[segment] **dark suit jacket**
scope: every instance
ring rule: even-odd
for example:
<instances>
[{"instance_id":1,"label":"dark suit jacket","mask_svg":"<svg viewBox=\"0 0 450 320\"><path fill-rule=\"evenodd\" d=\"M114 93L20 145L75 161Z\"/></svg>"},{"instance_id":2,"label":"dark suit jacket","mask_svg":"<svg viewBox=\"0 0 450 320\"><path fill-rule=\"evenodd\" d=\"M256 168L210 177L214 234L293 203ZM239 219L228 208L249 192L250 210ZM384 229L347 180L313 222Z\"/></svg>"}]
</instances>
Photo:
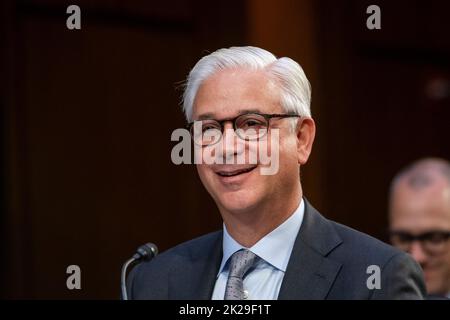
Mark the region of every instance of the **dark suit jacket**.
<instances>
[{"instance_id":1,"label":"dark suit jacket","mask_svg":"<svg viewBox=\"0 0 450 320\"><path fill-rule=\"evenodd\" d=\"M278 299L422 299L425 295L425 288L421 269L408 255L363 233L326 219L305 200L305 212L303 221L294 246L280 290ZM222 231L218 231L181 244L161 254L151 261L142 263L133 269L128 279L128 295L130 299L207 299L211 298L222 257ZM373 273L366 273L369 265L376 265L380 267L381 289L368 289L367 280Z\"/></svg>"}]
</instances>

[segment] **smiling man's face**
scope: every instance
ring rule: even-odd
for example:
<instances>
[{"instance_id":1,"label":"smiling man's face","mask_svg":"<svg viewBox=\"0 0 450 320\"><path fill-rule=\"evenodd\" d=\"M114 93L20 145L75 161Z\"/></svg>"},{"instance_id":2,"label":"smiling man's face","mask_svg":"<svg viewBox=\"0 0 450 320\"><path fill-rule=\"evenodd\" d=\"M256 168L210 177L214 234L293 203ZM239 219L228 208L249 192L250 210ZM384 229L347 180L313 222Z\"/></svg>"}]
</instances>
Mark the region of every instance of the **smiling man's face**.
<instances>
[{"instance_id":1,"label":"smiling man's face","mask_svg":"<svg viewBox=\"0 0 450 320\"><path fill-rule=\"evenodd\" d=\"M293 192L297 192L299 188L299 165L302 159L299 159L297 138L289 119L281 119L275 118L270 121L271 130L278 129L279 139L279 171L273 175L261 175L261 162L255 165L248 162L244 164L198 164L197 169L202 182L215 201L221 211L235 213L253 210L270 201L280 201L291 198ZM277 84L263 71L253 71L242 69L229 69L217 72L202 83L195 98L193 109L193 120L208 118L219 120L235 117L249 110L265 114L285 114L280 104L280 90ZM225 127L226 133L218 143L224 158L236 156L241 152L252 153L256 152L258 142L241 140L235 136L231 122L226 122ZM270 130L261 143L269 143L271 136ZM203 152L210 152L209 147L203 147Z\"/></svg>"}]
</instances>

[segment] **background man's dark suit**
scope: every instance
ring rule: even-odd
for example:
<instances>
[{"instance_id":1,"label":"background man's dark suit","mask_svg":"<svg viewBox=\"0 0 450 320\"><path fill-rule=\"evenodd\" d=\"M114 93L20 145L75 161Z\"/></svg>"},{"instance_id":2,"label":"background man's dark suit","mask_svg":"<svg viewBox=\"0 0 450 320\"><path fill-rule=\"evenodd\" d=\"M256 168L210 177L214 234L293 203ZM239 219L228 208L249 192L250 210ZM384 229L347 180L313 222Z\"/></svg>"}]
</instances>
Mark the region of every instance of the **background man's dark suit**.
<instances>
[{"instance_id":1,"label":"background man's dark suit","mask_svg":"<svg viewBox=\"0 0 450 320\"><path fill-rule=\"evenodd\" d=\"M425 288L420 267L406 254L367 235L326 219L305 200L305 213L303 222L295 243L280 290L278 299L419 299L425 296ZM222 257L222 231L218 231L179 245L163 253L150 262L138 265L130 274L128 283L129 297L133 299L207 299L211 298ZM369 265L378 265L381 270L381 288L369 290L367 286L367 280L370 274L365 273Z\"/></svg>"}]
</instances>

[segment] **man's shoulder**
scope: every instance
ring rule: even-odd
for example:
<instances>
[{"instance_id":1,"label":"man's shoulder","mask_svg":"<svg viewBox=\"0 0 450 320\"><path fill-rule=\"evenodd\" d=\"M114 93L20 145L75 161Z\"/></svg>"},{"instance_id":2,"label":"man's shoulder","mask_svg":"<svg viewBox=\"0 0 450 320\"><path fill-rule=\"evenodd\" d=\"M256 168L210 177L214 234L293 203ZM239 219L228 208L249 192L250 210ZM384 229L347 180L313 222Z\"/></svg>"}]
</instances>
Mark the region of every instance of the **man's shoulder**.
<instances>
[{"instance_id":1,"label":"man's shoulder","mask_svg":"<svg viewBox=\"0 0 450 320\"><path fill-rule=\"evenodd\" d=\"M150 261L142 262L133 269L128 276L127 287L130 296L134 299L169 299L169 278L175 276L185 280L182 282L178 282L177 286L180 292L188 292L191 278L196 275L192 273L192 266L196 264L200 265L206 261L213 260L221 244L222 238L222 231L219 231L207 234L180 244L158 255Z\"/></svg>"},{"instance_id":2,"label":"man's shoulder","mask_svg":"<svg viewBox=\"0 0 450 320\"><path fill-rule=\"evenodd\" d=\"M393 257L397 255L403 255L404 253L393 247L369 235L342 224L326 218L310 204L306 200L306 207L302 239L321 253L343 264L352 264L372 262L381 265L387 262Z\"/></svg>"},{"instance_id":3,"label":"man's shoulder","mask_svg":"<svg viewBox=\"0 0 450 320\"><path fill-rule=\"evenodd\" d=\"M184 242L175 246L161 254L161 257L169 258L172 257L195 257L196 255L203 254L207 251L211 250L216 243L222 239L222 231L221 230L212 232Z\"/></svg>"},{"instance_id":4,"label":"man's shoulder","mask_svg":"<svg viewBox=\"0 0 450 320\"><path fill-rule=\"evenodd\" d=\"M403 252L386 243L383 242L367 234L354 229L350 227L331 220L328 220L342 240L341 246L337 247L334 256L343 255L347 256L348 255L352 257L352 261L365 260L375 262L379 264L385 264L395 256L405 254Z\"/></svg>"},{"instance_id":5,"label":"man's shoulder","mask_svg":"<svg viewBox=\"0 0 450 320\"><path fill-rule=\"evenodd\" d=\"M335 234L335 239L338 238L337 245L325 256L340 265L340 271L328 296L329 299L422 299L425 291L421 268L408 254L393 247L371 236L336 222L320 217L325 220L328 226L327 231ZM377 290L369 290L368 280L379 279Z\"/></svg>"},{"instance_id":6,"label":"man's shoulder","mask_svg":"<svg viewBox=\"0 0 450 320\"><path fill-rule=\"evenodd\" d=\"M196 257L200 256L212 250L222 238L222 231L215 231L190 240L177 245L163 252L150 261L141 263L138 267L139 271L142 272L151 269L155 269L168 271L170 267L182 263L186 263L196 259Z\"/></svg>"}]
</instances>

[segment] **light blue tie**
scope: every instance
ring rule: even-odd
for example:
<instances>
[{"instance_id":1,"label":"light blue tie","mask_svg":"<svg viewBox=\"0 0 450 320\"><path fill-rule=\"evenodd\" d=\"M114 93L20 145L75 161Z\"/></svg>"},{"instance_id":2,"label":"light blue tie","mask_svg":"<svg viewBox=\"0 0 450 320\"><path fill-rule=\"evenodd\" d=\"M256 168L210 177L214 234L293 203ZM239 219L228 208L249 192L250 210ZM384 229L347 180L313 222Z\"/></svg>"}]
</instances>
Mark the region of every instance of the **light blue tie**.
<instances>
[{"instance_id":1,"label":"light blue tie","mask_svg":"<svg viewBox=\"0 0 450 320\"><path fill-rule=\"evenodd\" d=\"M256 259L258 258L255 254L248 250L241 250L234 253L231 258L229 270L229 274L226 286L224 300L243 300L244 298L243 278L251 267L254 265Z\"/></svg>"}]
</instances>

